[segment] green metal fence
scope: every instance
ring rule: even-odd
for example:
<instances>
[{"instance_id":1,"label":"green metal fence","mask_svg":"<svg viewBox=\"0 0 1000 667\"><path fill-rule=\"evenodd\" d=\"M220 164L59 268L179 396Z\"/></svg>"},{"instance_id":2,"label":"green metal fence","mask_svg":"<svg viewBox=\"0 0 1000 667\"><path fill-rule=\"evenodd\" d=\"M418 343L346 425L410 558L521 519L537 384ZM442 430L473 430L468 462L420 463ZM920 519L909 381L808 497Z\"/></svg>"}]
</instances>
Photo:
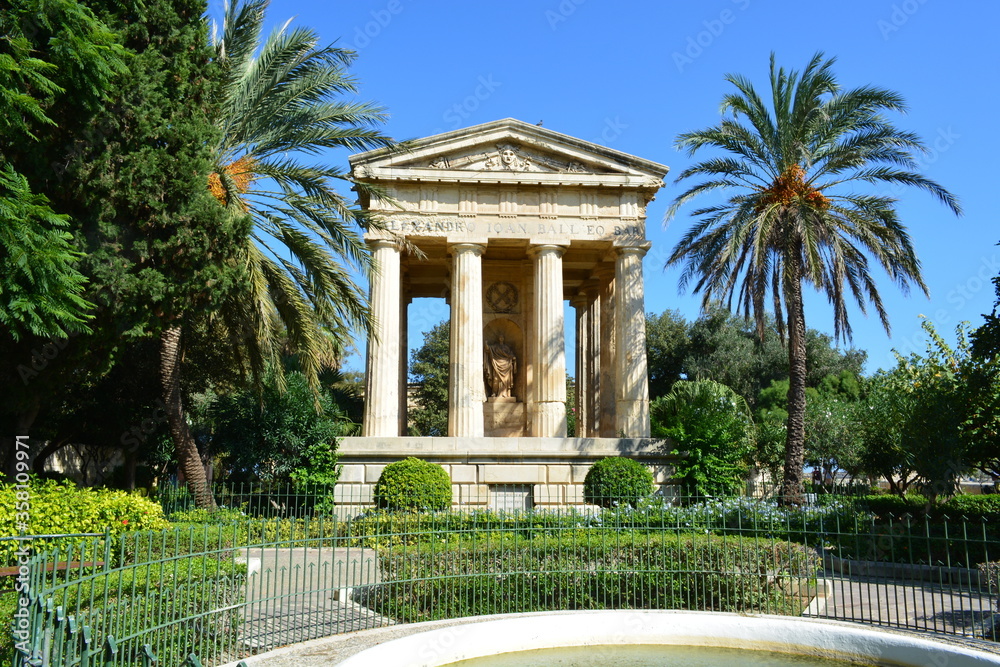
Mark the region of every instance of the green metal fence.
<instances>
[{"instance_id":1,"label":"green metal fence","mask_svg":"<svg viewBox=\"0 0 1000 667\"><path fill-rule=\"evenodd\" d=\"M256 505L275 516L181 526L171 532L126 534L116 539L93 537L32 556L29 568L25 639L16 650L15 665L141 665L223 664L298 641L391 624L475 615L565 609L687 609L813 616L994 640L996 593L978 567L1000 558L1000 525L988 517L876 515L849 498L832 497L800 509L782 509L773 502L749 498L712 500L652 498L636 507L561 507L512 512L484 508L415 513L389 513L364 508L332 513L321 501L286 495Z\"/></svg>"}]
</instances>

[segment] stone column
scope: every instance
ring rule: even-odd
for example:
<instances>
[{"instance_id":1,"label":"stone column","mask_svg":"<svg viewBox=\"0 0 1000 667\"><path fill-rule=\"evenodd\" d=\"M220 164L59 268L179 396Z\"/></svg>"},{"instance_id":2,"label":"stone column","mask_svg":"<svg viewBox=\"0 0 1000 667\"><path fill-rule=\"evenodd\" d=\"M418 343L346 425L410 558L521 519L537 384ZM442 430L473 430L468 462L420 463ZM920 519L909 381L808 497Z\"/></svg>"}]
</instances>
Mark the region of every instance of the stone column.
<instances>
[{"instance_id":1,"label":"stone column","mask_svg":"<svg viewBox=\"0 0 1000 667\"><path fill-rule=\"evenodd\" d=\"M596 280L589 280L585 286L585 290L588 300L587 326L588 326L586 355L588 360L586 380L587 386L587 405L586 409L587 419L586 427L583 433L585 437L600 437L599 431L602 387L601 386L601 352L602 348L601 333L601 305L599 285Z\"/></svg>"},{"instance_id":2,"label":"stone column","mask_svg":"<svg viewBox=\"0 0 1000 667\"><path fill-rule=\"evenodd\" d=\"M576 312L575 323L576 340L575 351L575 418L576 428L575 437L586 437L587 426L589 417L589 403L592 389L589 383L589 378L591 362L588 353L590 345L589 337L590 331L589 321L590 313L588 308L589 304L585 294L579 294L570 301Z\"/></svg>"},{"instance_id":3,"label":"stone column","mask_svg":"<svg viewBox=\"0 0 1000 667\"><path fill-rule=\"evenodd\" d=\"M563 311L563 289L562 258L565 248L559 245L545 244L529 247L529 253L534 261L534 284L535 288L534 309L535 333L534 359L535 369L533 376L535 391L533 408L532 437L566 437L565 346L565 329Z\"/></svg>"},{"instance_id":4,"label":"stone column","mask_svg":"<svg viewBox=\"0 0 1000 667\"><path fill-rule=\"evenodd\" d=\"M485 399L483 352L482 255L485 249L484 245L475 243L457 243L450 246L453 258L450 342L448 435L454 437L484 437L484 419L483 406Z\"/></svg>"},{"instance_id":5,"label":"stone column","mask_svg":"<svg viewBox=\"0 0 1000 667\"><path fill-rule=\"evenodd\" d=\"M616 424L617 391L616 332L615 305L615 273L613 267L602 267L595 272L600 281L600 338L601 342L600 353L600 409L598 415L598 436L603 437L617 437Z\"/></svg>"},{"instance_id":6,"label":"stone column","mask_svg":"<svg viewBox=\"0 0 1000 667\"><path fill-rule=\"evenodd\" d=\"M399 435L408 435L408 332L408 307L412 299L406 294L401 294L400 303L399 337L400 343L400 368L399 375L400 379L399 402Z\"/></svg>"},{"instance_id":7,"label":"stone column","mask_svg":"<svg viewBox=\"0 0 1000 667\"><path fill-rule=\"evenodd\" d=\"M640 246L621 247L616 261L616 283L617 337L619 353L617 359L618 390L616 430L630 438L650 437L649 401L645 336L645 322L642 259L649 247L647 243Z\"/></svg>"},{"instance_id":8,"label":"stone column","mask_svg":"<svg viewBox=\"0 0 1000 667\"><path fill-rule=\"evenodd\" d=\"M400 377L400 299L401 283L399 246L391 240L378 239L369 242L372 249L375 270L371 278L370 305L376 328L368 337L364 415L362 434L369 437L394 437L399 435Z\"/></svg>"}]
</instances>

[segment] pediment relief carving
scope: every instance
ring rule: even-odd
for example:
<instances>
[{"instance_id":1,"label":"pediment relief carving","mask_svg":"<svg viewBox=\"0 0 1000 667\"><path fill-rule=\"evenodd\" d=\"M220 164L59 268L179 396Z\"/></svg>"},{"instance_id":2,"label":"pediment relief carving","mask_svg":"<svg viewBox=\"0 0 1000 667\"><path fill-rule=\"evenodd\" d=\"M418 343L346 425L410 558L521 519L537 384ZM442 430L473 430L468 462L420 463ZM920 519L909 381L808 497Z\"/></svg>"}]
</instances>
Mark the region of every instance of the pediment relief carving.
<instances>
[{"instance_id":1,"label":"pediment relief carving","mask_svg":"<svg viewBox=\"0 0 1000 667\"><path fill-rule=\"evenodd\" d=\"M483 147L471 153L436 156L422 164L414 164L409 166L437 169L504 172L595 173L607 173L607 169L602 169L575 159L565 159L559 156L545 154L528 150L516 142L505 141L490 147Z\"/></svg>"}]
</instances>

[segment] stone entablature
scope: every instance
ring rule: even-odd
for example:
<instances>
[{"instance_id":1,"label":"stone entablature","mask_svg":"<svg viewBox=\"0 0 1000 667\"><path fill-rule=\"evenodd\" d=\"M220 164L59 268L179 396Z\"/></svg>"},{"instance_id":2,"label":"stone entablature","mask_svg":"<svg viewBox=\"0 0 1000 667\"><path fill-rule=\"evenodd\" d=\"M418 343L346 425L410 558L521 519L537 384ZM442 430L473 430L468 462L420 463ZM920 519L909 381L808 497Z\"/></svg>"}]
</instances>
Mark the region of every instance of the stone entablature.
<instances>
[{"instance_id":1,"label":"stone entablature","mask_svg":"<svg viewBox=\"0 0 1000 667\"><path fill-rule=\"evenodd\" d=\"M641 438L650 435L646 373L642 258L649 246L645 238L646 207L664 181L665 166L510 118L411 142L404 151L376 150L351 157L353 177L378 187L386 196L360 202L380 217L388 231L368 235L378 269L370 295L379 333L369 340L364 435L398 437L406 433L405 399L407 303L417 297L445 297L451 306L449 436L475 438L490 436L565 437L566 411L563 301L569 300L576 309L577 377L580 435ZM513 350L512 383L498 396L486 388L489 349L503 337ZM420 250L422 257L405 254L393 234Z\"/></svg>"}]
</instances>

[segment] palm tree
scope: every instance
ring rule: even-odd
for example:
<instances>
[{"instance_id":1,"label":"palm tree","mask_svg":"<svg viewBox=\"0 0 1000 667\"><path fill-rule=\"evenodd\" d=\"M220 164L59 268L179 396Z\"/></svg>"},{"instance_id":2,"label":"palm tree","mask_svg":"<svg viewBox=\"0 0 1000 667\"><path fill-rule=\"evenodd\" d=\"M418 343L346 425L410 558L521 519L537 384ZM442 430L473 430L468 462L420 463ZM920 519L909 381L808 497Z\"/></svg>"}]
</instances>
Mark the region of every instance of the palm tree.
<instances>
[{"instance_id":1,"label":"palm tree","mask_svg":"<svg viewBox=\"0 0 1000 667\"><path fill-rule=\"evenodd\" d=\"M310 29L281 27L262 42L263 23L269 0L238 0L226 6L222 35L213 40L224 83L218 121L221 132L216 170L209 180L210 191L235 215L248 215L252 226L240 259L247 277L217 313L210 314L207 325L234 352L234 362L259 384L269 368L278 374L279 386L283 386L281 354L292 352L315 393L319 388L319 373L337 357L353 328L372 329L367 299L351 276L352 269L365 277L372 271L371 257L357 229L377 226L333 187L343 181L360 190L366 186L352 182L345 171L320 160L305 160L333 147L361 150L392 146L394 142L377 129L387 115L374 104L337 99L356 92L356 81L345 71L356 56L351 50L319 45L318 36ZM176 384L167 367L180 362L180 330L164 332L163 351L170 354L162 374ZM204 473L192 464L184 467L200 506L213 506L211 495L205 493ZM197 450L192 437L181 429L175 436L179 460L193 462ZM168 408L181 410L178 393L167 388Z\"/></svg>"},{"instance_id":2,"label":"palm tree","mask_svg":"<svg viewBox=\"0 0 1000 667\"><path fill-rule=\"evenodd\" d=\"M833 306L836 340L852 338L847 309L848 294L865 313L867 304L873 306L888 334L891 326L871 270L877 263L906 294L912 284L927 293L911 241L895 210L896 198L885 192L870 194L855 192L851 185L912 186L929 192L958 215L962 212L955 197L940 185L916 173L915 154L927 151L917 135L897 129L882 114L886 111L906 111L902 97L893 91L869 86L842 91L831 70L835 60L817 52L801 74L776 67L773 53L770 62L771 106L767 106L748 79L738 75L725 76L737 91L724 96L720 110L725 116L718 125L678 136L678 145L692 155L704 146L721 149L729 155L707 159L686 169L677 180L698 176L705 179L679 196L668 211L668 219L692 198L717 190L733 191L729 198L693 211L697 221L672 251L667 266L682 264L681 289L693 282L693 291L703 293L704 305L721 298L755 320L759 332L763 332L769 302L783 340L787 337L790 372L786 452L781 495L794 504L800 501L803 468L806 364L803 288L807 284L824 294Z\"/></svg>"}]
</instances>

